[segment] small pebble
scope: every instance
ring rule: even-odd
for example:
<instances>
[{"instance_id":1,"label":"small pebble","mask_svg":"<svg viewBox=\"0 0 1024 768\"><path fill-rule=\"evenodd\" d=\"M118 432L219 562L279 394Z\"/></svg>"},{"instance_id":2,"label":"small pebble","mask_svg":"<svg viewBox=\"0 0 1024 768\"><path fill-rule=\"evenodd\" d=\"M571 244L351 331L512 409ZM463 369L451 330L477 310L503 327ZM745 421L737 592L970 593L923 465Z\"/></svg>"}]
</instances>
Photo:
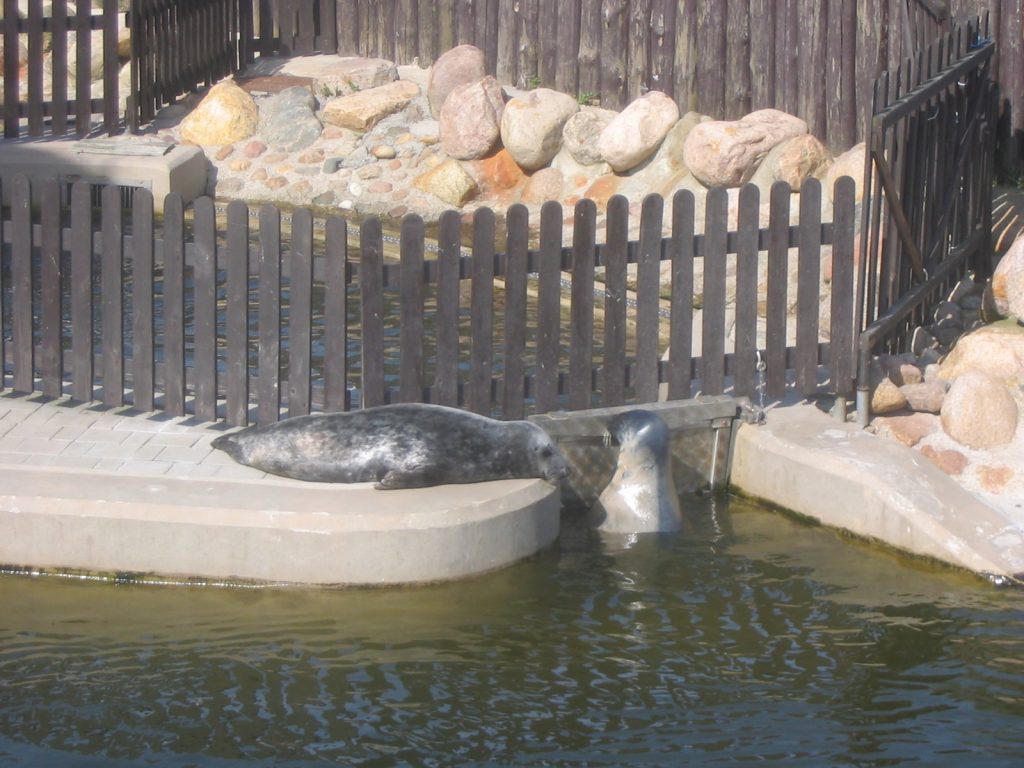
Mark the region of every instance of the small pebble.
<instances>
[{"instance_id":1,"label":"small pebble","mask_svg":"<svg viewBox=\"0 0 1024 768\"><path fill-rule=\"evenodd\" d=\"M243 172L248 170L252 165L252 161L244 158L239 158L232 161L229 165L229 169L236 172Z\"/></svg>"},{"instance_id":2,"label":"small pebble","mask_svg":"<svg viewBox=\"0 0 1024 768\"><path fill-rule=\"evenodd\" d=\"M269 179L265 182L266 186L271 189L280 189L288 185L288 180L282 176L276 176Z\"/></svg>"},{"instance_id":3,"label":"small pebble","mask_svg":"<svg viewBox=\"0 0 1024 768\"><path fill-rule=\"evenodd\" d=\"M379 159L392 159L397 155L394 147L387 145L379 145L374 147L371 152L373 156Z\"/></svg>"},{"instance_id":4,"label":"small pebble","mask_svg":"<svg viewBox=\"0 0 1024 768\"><path fill-rule=\"evenodd\" d=\"M358 169L357 176L363 180L367 180L379 178L382 174L382 170L380 166L376 164L364 166Z\"/></svg>"},{"instance_id":5,"label":"small pebble","mask_svg":"<svg viewBox=\"0 0 1024 768\"><path fill-rule=\"evenodd\" d=\"M249 142L243 150L243 153L246 157L253 158L260 156L267 150L267 145L262 142L254 139L253 141Z\"/></svg>"},{"instance_id":6,"label":"small pebble","mask_svg":"<svg viewBox=\"0 0 1024 768\"><path fill-rule=\"evenodd\" d=\"M225 145L220 148L217 152L215 156L216 160L220 161L224 160L231 155L234 151L234 145Z\"/></svg>"},{"instance_id":7,"label":"small pebble","mask_svg":"<svg viewBox=\"0 0 1024 768\"><path fill-rule=\"evenodd\" d=\"M262 181L268 179L268 174L265 168L259 168L250 176L251 180L256 181Z\"/></svg>"},{"instance_id":8,"label":"small pebble","mask_svg":"<svg viewBox=\"0 0 1024 768\"><path fill-rule=\"evenodd\" d=\"M378 180L371 183L367 186L367 192L375 194L385 194L391 192L393 188L392 184L387 182Z\"/></svg>"}]
</instances>

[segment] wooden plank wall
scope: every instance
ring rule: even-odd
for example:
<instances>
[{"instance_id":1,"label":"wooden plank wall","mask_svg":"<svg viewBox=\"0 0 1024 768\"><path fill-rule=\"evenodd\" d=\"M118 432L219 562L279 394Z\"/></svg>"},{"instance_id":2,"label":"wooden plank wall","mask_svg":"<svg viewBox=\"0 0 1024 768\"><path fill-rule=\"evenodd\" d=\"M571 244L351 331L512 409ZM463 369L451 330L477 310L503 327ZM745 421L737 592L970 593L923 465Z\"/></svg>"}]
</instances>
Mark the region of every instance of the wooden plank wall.
<instances>
[{"instance_id":1,"label":"wooden plank wall","mask_svg":"<svg viewBox=\"0 0 1024 768\"><path fill-rule=\"evenodd\" d=\"M949 19L964 20L987 12L1001 49L997 74L1006 103L1006 119L1016 133L1024 133L1024 0L558 0L334 0L337 4L339 54L380 55L404 64L416 60L425 67L457 43L471 43L483 49L489 69L502 82L525 88L542 85L580 96L599 98L602 105L617 110L646 90L662 90L675 98L684 111L693 109L720 119L734 119L756 108L775 107L800 116L834 150L844 149L865 137L865 119L874 79L886 68L895 72L905 60L951 27Z\"/></svg>"},{"instance_id":2,"label":"wooden plank wall","mask_svg":"<svg viewBox=\"0 0 1024 768\"><path fill-rule=\"evenodd\" d=\"M217 218L212 199L199 198L188 215L178 194L167 197L163 222L155 221L150 194L136 192L132 211L122 211L120 189L104 188L99 222L93 227L93 190L81 181L72 188L70 208L62 216L55 182L41 190L48 204L34 210L29 181L22 175L1 191L8 218L0 221L5 270L11 282L0 295L11 303L3 384L17 391L61 395L238 424L265 423L323 408L338 409L404 401L445 403L507 418L562 408L577 409L723 392L777 398L787 393L786 370L798 371L797 386L804 395L817 394L820 369L831 370L830 392L853 394L853 289L854 192L852 179L842 178L835 189L835 223L822 224L817 215L820 183L810 179L802 190L801 224L789 224L790 189L781 182L773 188L770 226L760 228L758 191L753 185L741 190L739 230L727 231L728 201L724 189L710 194L703 234L696 234L692 193L675 195L669 237L663 237L665 201L653 194L644 201L639 220L640 241L628 242L631 213L624 197L608 203L606 231L597 233L595 203L585 199L574 208L572 242L563 242L564 209L554 201L541 208L538 245L531 249L531 221L523 205L509 211L505 233L497 237L495 212L481 208L463 233L456 211L441 217L438 247L428 246L423 220L412 214L403 219L398 253L385 253L380 219L368 218L356 229L339 217L317 222L302 208L287 216L267 203L253 220L245 203L235 201ZM823 254L831 252L831 325L819 326L819 280ZM701 355L692 356L697 261L703 260ZM736 334L729 334L727 296L736 294ZM789 322L797 337L787 339L787 318L796 299L801 309ZM728 260L735 261L736 291L728 290ZM672 281L663 286L658 276L667 261ZM758 274L768 271L767 294L758 289ZM795 288L784 278L791 267L800 275ZM767 360L766 379L759 379L758 359Z\"/></svg>"}]
</instances>

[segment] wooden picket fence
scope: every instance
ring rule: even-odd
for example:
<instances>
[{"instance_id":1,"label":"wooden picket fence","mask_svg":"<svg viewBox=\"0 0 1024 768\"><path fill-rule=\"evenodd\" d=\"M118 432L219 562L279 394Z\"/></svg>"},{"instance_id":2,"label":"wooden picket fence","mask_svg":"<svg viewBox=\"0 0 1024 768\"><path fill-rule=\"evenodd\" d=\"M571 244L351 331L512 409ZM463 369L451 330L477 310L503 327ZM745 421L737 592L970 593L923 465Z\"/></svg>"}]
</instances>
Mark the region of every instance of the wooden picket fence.
<instances>
[{"instance_id":1,"label":"wooden picket fence","mask_svg":"<svg viewBox=\"0 0 1024 768\"><path fill-rule=\"evenodd\" d=\"M846 177L835 185L835 222L820 222L820 183L812 179L802 188L799 225L790 225L790 189L780 182L772 189L770 225L760 228L758 190L751 185L741 191L738 230L727 232L728 198L724 189L709 193L703 234L696 234L693 194L681 191L673 199L670 237L663 237L663 199L652 195L643 202L638 241L629 241L629 203L619 196L608 203L604 242L597 243L596 206L586 199L575 206L572 245L562 245L563 209L554 201L543 206L537 234L520 204L508 209L503 250L496 247L496 213L479 209L466 234L456 211L441 217L435 250L418 215L403 218L396 255L387 258L381 220L364 220L354 243L352 225L338 216L316 223L308 210L295 210L284 228L281 211L269 204L258 209L258 232L250 232L250 210L241 200L230 203L221 222L211 198L199 198L187 213L178 195L169 195L158 232L150 193L140 189L124 217L118 188L104 188L98 212L89 185L76 183L66 212L57 182L44 184L39 210L32 210L30 182L20 175L4 192L3 267L10 280L1 287L5 383L16 391L74 398L240 424L265 423L319 409L336 410L401 401L441 403L515 419L526 413L686 398L696 393L783 396L791 386L808 395L821 392L823 370L830 376L825 391L853 393L853 290L854 184ZM819 328L822 249L831 247L831 309L828 327ZM727 339L727 263L734 258L735 334ZM702 305L701 354L692 354L695 301ZM790 259L797 259L797 296L786 290ZM795 304L796 345L787 345L787 320ZM671 281L663 287L660 275L662 261L671 262ZM767 270L767 291L758 294L758 269ZM702 284L694 288L696 260L703 260ZM768 365L759 381L758 361Z\"/></svg>"}]
</instances>

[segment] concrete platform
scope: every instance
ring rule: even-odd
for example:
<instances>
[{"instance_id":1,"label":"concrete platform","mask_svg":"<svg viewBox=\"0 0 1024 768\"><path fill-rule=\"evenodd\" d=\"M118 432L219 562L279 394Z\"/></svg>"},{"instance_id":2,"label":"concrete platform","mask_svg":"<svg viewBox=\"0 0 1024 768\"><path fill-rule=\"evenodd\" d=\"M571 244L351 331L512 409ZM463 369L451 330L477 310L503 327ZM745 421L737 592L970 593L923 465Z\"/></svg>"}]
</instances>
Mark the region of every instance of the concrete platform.
<instances>
[{"instance_id":1,"label":"concrete platform","mask_svg":"<svg viewBox=\"0 0 1024 768\"><path fill-rule=\"evenodd\" d=\"M208 445L222 431L178 419L8 396L0 398L0 565L97 572L127 572L232 582L375 585L427 582L459 578L495 569L531 555L555 542L559 531L560 502L557 488L541 480L514 480L396 491L377 491L369 484L340 485L304 482L275 477L235 463Z\"/></svg>"},{"instance_id":2,"label":"concrete platform","mask_svg":"<svg viewBox=\"0 0 1024 768\"><path fill-rule=\"evenodd\" d=\"M929 461L908 448L863 431L851 423L841 423L808 403L771 409L763 426L743 425L737 430L731 477L733 486L742 492L831 526L887 545L912 555L925 557L1005 581L1024 581L1024 511L1017 514L992 506L964 489Z\"/></svg>"},{"instance_id":3,"label":"concrete platform","mask_svg":"<svg viewBox=\"0 0 1024 768\"><path fill-rule=\"evenodd\" d=\"M206 192L208 163L200 147L173 144L165 154L154 155L96 152L90 148L100 144L100 140L47 139L0 141L0 179L6 188L16 174L27 174L35 189L42 180L57 177L63 184L82 180L92 183L145 188L153 193L155 211L162 212L164 199L171 192L180 193L187 203ZM102 140L102 147L117 147L121 153L136 151L147 143L136 136Z\"/></svg>"}]
</instances>

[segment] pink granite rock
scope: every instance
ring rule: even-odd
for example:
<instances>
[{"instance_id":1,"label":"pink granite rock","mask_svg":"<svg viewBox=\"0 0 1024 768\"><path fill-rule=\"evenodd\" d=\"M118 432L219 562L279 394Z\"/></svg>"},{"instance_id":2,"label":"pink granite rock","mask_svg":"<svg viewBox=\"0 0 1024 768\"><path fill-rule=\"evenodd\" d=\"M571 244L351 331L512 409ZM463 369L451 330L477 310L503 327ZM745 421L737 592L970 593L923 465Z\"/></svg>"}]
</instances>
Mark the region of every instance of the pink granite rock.
<instances>
[{"instance_id":1,"label":"pink granite rock","mask_svg":"<svg viewBox=\"0 0 1024 768\"><path fill-rule=\"evenodd\" d=\"M927 458L944 472L949 475L955 476L961 474L967 466L968 460L966 456L960 452L950 449L937 449L929 445L923 445L920 450L922 455Z\"/></svg>"},{"instance_id":2,"label":"pink granite rock","mask_svg":"<svg viewBox=\"0 0 1024 768\"><path fill-rule=\"evenodd\" d=\"M917 445L921 440L937 431L940 427L939 418L931 414L921 413L877 418L872 422L880 436L890 437L895 440L910 447Z\"/></svg>"},{"instance_id":3,"label":"pink granite rock","mask_svg":"<svg viewBox=\"0 0 1024 768\"><path fill-rule=\"evenodd\" d=\"M975 449L987 449L1004 445L1012 441L1017 428L1018 416L1017 405L1008 389L996 380L979 371L968 371L954 381L944 400L941 412L942 426L946 433L959 443Z\"/></svg>"},{"instance_id":4,"label":"pink granite rock","mask_svg":"<svg viewBox=\"0 0 1024 768\"><path fill-rule=\"evenodd\" d=\"M503 144L515 161L527 172L536 170L548 164L561 148L563 128L571 116L579 111L579 105L573 97L550 89L538 88L519 98L514 98L505 105L501 122L501 137Z\"/></svg>"},{"instance_id":5,"label":"pink granite rock","mask_svg":"<svg viewBox=\"0 0 1024 768\"><path fill-rule=\"evenodd\" d=\"M617 172L621 173L634 168L653 154L674 124L679 120L679 110L674 100L662 92L650 91L632 102L607 125L600 135L598 146L601 157Z\"/></svg>"},{"instance_id":6,"label":"pink granite rock","mask_svg":"<svg viewBox=\"0 0 1024 768\"><path fill-rule=\"evenodd\" d=\"M1019 322L1024 321L1024 232L1015 239L1015 240L1000 260L992 276L991 287L997 310L1002 316L1011 316Z\"/></svg>"},{"instance_id":7,"label":"pink granite rock","mask_svg":"<svg viewBox=\"0 0 1024 768\"><path fill-rule=\"evenodd\" d=\"M448 97L458 86L480 80L486 75L484 51L472 45L464 44L451 49L442 54L431 67L427 84L427 96L431 112L435 118L440 115L444 104Z\"/></svg>"},{"instance_id":8,"label":"pink granite rock","mask_svg":"<svg viewBox=\"0 0 1024 768\"><path fill-rule=\"evenodd\" d=\"M528 180L521 196L521 202L539 204L549 200L558 200L561 196L564 185L564 179L562 173L554 168L542 168L534 173Z\"/></svg>"},{"instance_id":9,"label":"pink granite rock","mask_svg":"<svg viewBox=\"0 0 1024 768\"><path fill-rule=\"evenodd\" d=\"M737 187L749 180L761 161L773 147L785 140L808 132L806 122L779 110L765 109L751 113L737 121L711 121L699 123L689 132L684 145L684 159L692 174L704 185L710 187Z\"/></svg>"},{"instance_id":10,"label":"pink granite rock","mask_svg":"<svg viewBox=\"0 0 1024 768\"><path fill-rule=\"evenodd\" d=\"M483 157L490 153L499 142L501 119L505 104L502 88L495 78L488 76L476 81L458 86L450 93L441 110L439 121L440 148L449 156L461 160L471 160Z\"/></svg>"}]
</instances>

